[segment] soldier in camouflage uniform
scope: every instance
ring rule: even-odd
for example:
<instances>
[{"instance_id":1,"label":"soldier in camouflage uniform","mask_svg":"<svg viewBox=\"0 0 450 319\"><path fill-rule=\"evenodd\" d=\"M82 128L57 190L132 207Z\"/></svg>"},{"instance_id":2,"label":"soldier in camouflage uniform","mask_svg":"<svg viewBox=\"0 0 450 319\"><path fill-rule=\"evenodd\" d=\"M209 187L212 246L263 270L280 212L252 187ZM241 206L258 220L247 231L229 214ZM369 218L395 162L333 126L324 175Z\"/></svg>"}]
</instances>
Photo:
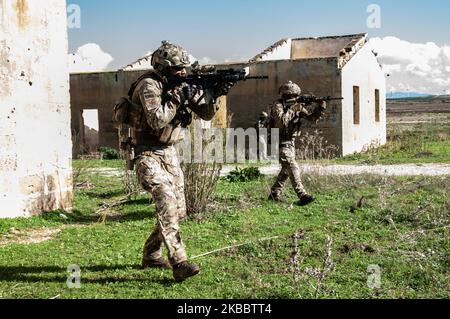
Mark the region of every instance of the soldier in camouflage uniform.
<instances>
[{"instance_id":1,"label":"soldier in camouflage uniform","mask_svg":"<svg viewBox=\"0 0 450 319\"><path fill-rule=\"evenodd\" d=\"M295 138L300 135L301 118L304 118L310 121L318 121L326 107L326 102L318 103L311 105L306 105L296 102L301 93L300 87L296 84L289 81L280 87L279 91L281 98L273 104L270 108L266 119L259 121L264 122L271 128L278 128L280 131L280 161L282 168L271 190L271 194L269 200L279 201L284 187L289 178L299 199L296 205L303 206L312 202L316 199L307 193L301 181L301 172L298 164L295 159L296 155Z\"/></svg>"},{"instance_id":2,"label":"soldier in camouflage uniform","mask_svg":"<svg viewBox=\"0 0 450 319\"><path fill-rule=\"evenodd\" d=\"M144 246L142 268L155 267L172 268L174 278L178 282L199 273L199 266L187 263L187 256L180 232L180 222L187 217L184 190L184 179L174 144L182 139L184 131L181 127L187 127L192 119L189 114L180 115L181 106L186 105L201 118L208 121L212 119L219 107L215 100L221 95L226 95L232 84L225 84L212 90L204 90L186 84L169 91L166 84L169 77L185 77L187 73L186 68L190 65L187 53L182 47L164 41L162 46L152 54L152 61L153 70L145 74L133 85L132 102L143 106L145 120L142 127L135 132L136 170L139 182L146 191L150 192L156 205L157 213L157 224ZM169 263L162 257L162 243L168 250Z\"/></svg>"}]
</instances>

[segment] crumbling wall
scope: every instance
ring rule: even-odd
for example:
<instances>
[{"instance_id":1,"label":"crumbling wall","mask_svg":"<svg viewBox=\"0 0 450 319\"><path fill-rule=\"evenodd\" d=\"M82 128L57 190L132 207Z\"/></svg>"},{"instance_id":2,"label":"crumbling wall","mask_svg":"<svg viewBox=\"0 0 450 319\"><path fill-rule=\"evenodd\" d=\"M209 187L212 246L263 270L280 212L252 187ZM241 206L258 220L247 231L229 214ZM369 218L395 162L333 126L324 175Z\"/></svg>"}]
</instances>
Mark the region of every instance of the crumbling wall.
<instances>
[{"instance_id":1,"label":"crumbling wall","mask_svg":"<svg viewBox=\"0 0 450 319\"><path fill-rule=\"evenodd\" d=\"M260 113L266 110L268 106L279 98L278 89L284 83L290 80L300 85L304 93L312 93L318 96L341 96L341 84L340 75L337 68L337 58L331 58L327 59L316 59L294 60L271 61L261 62L251 65L250 70L250 75L256 76L261 75L268 75L270 80L253 80L238 83L230 92L227 98L227 110L229 114L233 114L231 127L240 127L245 128L252 127L259 118ZM311 125L307 122L303 123L305 131L313 131L316 129L322 130L325 138L332 144L339 146L341 145L341 113L340 101L332 101L329 105L323 120L317 124ZM244 65L235 64L226 67L244 67Z\"/></svg>"},{"instance_id":2,"label":"crumbling wall","mask_svg":"<svg viewBox=\"0 0 450 319\"><path fill-rule=\"evenodd\" d=\"M265 61L282 60L291 59L291 47L292 39L284 39L279 41L256 56L250 60L250 63Z\"/></svg>"},{"instance_id":3,"label":"crumbling wall","mask_svg":"<svg viewBox=\"0 0 450 319\"><path fill-rule=\"evenodd\" d=\"M118 99L123 96L126 96L130 86L145 71L132 71L128 72L120 71L115 72L84 73L76 74L71 74L70 79L71 108L72 120L71 124L72 128L73 148L74 158L82 153L82 145L84 129L82 118L82 113L83 109L98 109L99 133L99 146L118 149L119 142L117 130L112 120L114 103Z\"/></svg>"},{"instance_id":4,"label":"crumbling wall","mask_svg":"<svg viewBox=\"0 0 450 319\"><path fill-rule=\"evenodd\" d=\"M331 57L339 57L340 51L350 43L353 37L352 35L347 37L326 37L320 38L298 39L293 39L292 44L291 55L292 59L324 58Z\"/></svg>"},{"instance_id":5,"label":"crumbling wall","mask_svg":"<svg viewBox=\"0 0 450 319\"><path fill-rule=\"evenodd\" d=\"M44 212L59 209L71 210L72 204L71 134L70 130L69 91L69 81L67 65L67 43L66 4L64 0L0 0L0 179L0 217L26 217Z\"/></svg>"}]
</instances>

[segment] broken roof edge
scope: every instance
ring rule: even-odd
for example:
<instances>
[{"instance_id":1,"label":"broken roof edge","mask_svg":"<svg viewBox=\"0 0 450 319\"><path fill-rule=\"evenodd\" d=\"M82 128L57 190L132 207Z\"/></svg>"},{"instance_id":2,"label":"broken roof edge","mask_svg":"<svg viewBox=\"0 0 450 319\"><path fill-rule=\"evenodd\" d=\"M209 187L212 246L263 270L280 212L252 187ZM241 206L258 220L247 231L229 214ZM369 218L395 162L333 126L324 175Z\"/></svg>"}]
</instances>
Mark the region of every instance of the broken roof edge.
<instances>
[{"instance_id":1,"label":"broken roof edge","mask_svg":"<svg viewBox=\"0 0 450 319\"><path fill-rule=\"evenodd\" d=\"M124 70L124 71L128 70L133 69L136 67L140 67L138 66L143 64L141 63L149 62L149 59L150 61L153 54L154 53L150 53L140 58L133 62L132 62L125 66L119 69L120 70Z\"/></svg>"},{"instance_id":2,"label":"broken roof edge","mask_svg":"<svg viewBox=\"0 0 450 319\"><path fill-rule=\"evenodd\" d=\"M350 34L331 36L316 37L294 38L284 38L276 42L254 57L248 61L250 63L261 62L264 57L269 54L274 52L276 49L280 48L284 45L289 41L316 40L336 39L349 38L349 43L344 47L340 51L339 56L336 57L343 61L341 62L339 67L341 68L361 49L367 41L368 33L357 33L355 34ZM311 58L314 59L320 59L318 58Z\"/></svg>"},{"instance_id":3,"label":"broken roof edge","mask_svg":"<svg viewBox=\"0 0 450 319\"><path fill-rule=\"evenodd\" d=\"M255 56L249 60L249 63L253 63L258 62L266 55L272 53L275 49L279 48L285 44L289 41L293 39L290 38L284 38L280 40L268 47L260 53Z\"/></svg>"},{"instance_id":4,"label":"broken roof edge","mask_svg":"<svg viewBox=\"0 0 450 319\"><path fill-rule=\"evenodd\" d=\"M313 37L296 38L292 38L292 41L303 40L312 40L331 39L346 38L346 37L350 38L354 38L358 37L363 38L367 38L368 34L369 33L360 33L356 34L351 34L341 35L331 36Z\"/></svg>"},{"instance_id":5,"label":"broken roof edge","mask_svg":"<svg viewBox=\"0 0 450 319\"><path fill-rule=\"evenodd\" d=\"M368 34L366 33L362 33L351 36L353 35L349 35L346 37L352 37L353 38L344 48L340 50L338 60L339 58L338 65L339 69L342 69L368 42L367 37L368 39Z\"/></svg>"}]
</instances>

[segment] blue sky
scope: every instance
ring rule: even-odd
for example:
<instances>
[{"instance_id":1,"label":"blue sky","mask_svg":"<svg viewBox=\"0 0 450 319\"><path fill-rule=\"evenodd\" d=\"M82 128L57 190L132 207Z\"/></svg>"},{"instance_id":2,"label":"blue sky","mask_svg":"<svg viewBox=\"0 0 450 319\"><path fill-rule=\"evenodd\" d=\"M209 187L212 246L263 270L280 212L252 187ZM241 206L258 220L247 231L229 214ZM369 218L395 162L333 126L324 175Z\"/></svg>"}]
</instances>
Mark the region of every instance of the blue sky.
<instances>
[{"instance_id":1,"label":"blue sky","mask_svg":"<svg viewBox=\"0 0 450 319\"><path fill-rule=\"evenodd\" d=\"M431 41L439 45L450 44L448 33L450 29L450 1L442 0L417 1L395 0L343 0L339 1L331 0L302 1L298 0L232 0L220 1L192 0L188 1L176 0L167 1L145 0L68 0L68 3L78 4L81 8L82 28L69 30L69 48L72 53L79 47L89 42L96 43L115 58L109 67L113 68L123 66L157 47L161 40L167 39L182 45L195 57L209 57L215 60L249 58L281 38L330 35L366 32L373 37L395 36L405 41L423 43ZM367 6L374 3L381 7L382 29L369 29L366 24L368 15Z\"/></svg>"},{"instance_id":2,"label":"blue sky","mask_svg":"<svg viewBox=\"0 0 450 319\"><path fill-rule=\"evenodd\" d=\"M218 63L226 61L243 61L249 59L282 38L291 38L362 33L368 33L373 47L386 73L390 75L387 79L387 92L415 92L437 94L450 93L450 1L446 0L314 0L231 0L221 1L192 0L188 1L176 0L163 1L151 0L68 0L68 4L78 4L81 9L81 29L69 29L69 51L74 54L72 61L72 72L118 69L156 49L164 39L181 45L191 54L203 63ZM381 29L368 28L367 21L370 14L366 11L371 4L377 4L381 10Z\"/></svg>"}]
</instances>

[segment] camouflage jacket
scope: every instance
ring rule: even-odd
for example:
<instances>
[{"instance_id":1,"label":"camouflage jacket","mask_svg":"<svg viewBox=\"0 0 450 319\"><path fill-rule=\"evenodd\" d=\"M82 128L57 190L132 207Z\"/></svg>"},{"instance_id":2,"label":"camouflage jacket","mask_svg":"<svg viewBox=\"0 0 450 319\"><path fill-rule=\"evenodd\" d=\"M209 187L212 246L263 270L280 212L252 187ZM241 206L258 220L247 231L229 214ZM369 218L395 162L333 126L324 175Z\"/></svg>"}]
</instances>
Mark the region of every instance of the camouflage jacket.
<instances>
[{"instance_id":1,"label":"camouflage jacket","mask_svg":"<svg viewBox=\"0 0 450 319\"><path fill-rule=\"evenodd\" d=\"M138 104L142 105L146 121L141 129L136 134L136 144L154 146L158 146L162 144L159 140L165 129L172 121L175 117L179 104L170 97L173 92L165 89L166 78L155 71L150 71L137 84L131 98L132 102ZM202 119L208 121L212 119L217 111L219 106L210 96L207 91L205 97L195 105L188 104L188 107Z\"/></svg>"},{"instance_id":2,"label":"camouflage jacket","mask_svg":"<svg viewBox=\"0 0 450 319\"><path fill-rule=\"evenodd\" d=\"M280 131L280 142L284 142L291 141L300 134L301 122L301 118L314 122L318 121L321 117L323 111L326 107L326 103L320 104L306 105L294 102L289 103L288 101L279 100L272 105L271 106L269 112L269 117L267 121L271 128L278 128Z\"/></svg>"}]
</instances>

